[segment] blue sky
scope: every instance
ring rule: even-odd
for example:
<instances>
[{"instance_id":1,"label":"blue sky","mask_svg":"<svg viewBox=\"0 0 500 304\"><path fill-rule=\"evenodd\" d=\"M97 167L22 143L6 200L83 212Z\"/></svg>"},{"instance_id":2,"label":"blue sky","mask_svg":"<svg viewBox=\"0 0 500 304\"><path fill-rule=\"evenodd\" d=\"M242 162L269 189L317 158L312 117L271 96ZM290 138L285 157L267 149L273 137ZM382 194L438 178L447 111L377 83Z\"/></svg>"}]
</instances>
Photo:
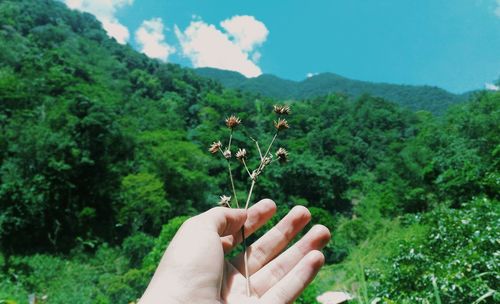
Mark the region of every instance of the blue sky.
<instances>
[{"instance_id":1,"label":"blue sky","mask_svg":"<svg viewBox=\"0 0 500 304\"><path fill-rule=\"evenodd\" d=\"M151 57L188 66L209 66L238 71L248 76L270 73L288 79L301 80L314 73L331 72L355 79L379 82L437 85L456 93L484 87L500 77L500 0L275 0L269 1L201 0L64 0L70 7L94 13L102 22L108 33L123 43L128 43Z\"/></svg>"}]
</instances>

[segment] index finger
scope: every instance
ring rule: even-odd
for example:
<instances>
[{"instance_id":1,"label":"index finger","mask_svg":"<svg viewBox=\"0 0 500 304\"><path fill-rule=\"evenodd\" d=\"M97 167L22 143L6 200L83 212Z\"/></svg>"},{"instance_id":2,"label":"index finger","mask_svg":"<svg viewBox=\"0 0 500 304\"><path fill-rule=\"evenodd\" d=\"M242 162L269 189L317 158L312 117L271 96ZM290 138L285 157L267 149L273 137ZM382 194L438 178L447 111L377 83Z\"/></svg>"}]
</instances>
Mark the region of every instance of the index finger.
<instances>
[{"instance_id":1,"label":"index finger","mask_svg":"<svg viewBox=\"0 0 500 304\"><path fill-rule=\"evenodd\" d=\"M276 212L276 206L275 202L269 199L263 199L248 209L247 215L247 219L244 225L245 238L249 236L264 225ZM239 231L231 235L222 237L221 240L225 253L229 252L232 249L242 241L241 231Z\"/></svg>"}]
</instances>

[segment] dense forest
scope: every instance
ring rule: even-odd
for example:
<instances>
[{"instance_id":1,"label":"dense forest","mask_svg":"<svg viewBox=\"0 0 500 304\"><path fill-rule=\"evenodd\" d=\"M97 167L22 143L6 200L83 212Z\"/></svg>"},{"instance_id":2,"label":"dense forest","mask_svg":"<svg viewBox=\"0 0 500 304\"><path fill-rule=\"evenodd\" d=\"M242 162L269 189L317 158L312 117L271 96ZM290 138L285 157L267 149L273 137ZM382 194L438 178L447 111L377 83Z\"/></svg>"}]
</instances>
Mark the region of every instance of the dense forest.
<instances>
[{"instance_id":1,"label":"dense forest","mask_svg":"<svg viewBox=\"0 0 500 304\"><path fill-rule=\"evenodd\" d=\"M61 2L49 0L0 0L0 303L26 303L33 293L43 303L130 303L140 297L170 239L186 219L215 205L220 195L231 193L224 161L210 156L209 145L227 134L223 120L233 113L241 118L243 127L234 133L234 145L255 154L250 137L269 143L272 135L273 104L285 102L256 92L234 90L197 74L194 70L153 60L109 38L93 15L68 10ZM270 226L297 203L309 207L314 222L329 226L334 236L324 251L328 264L297 302L315 304L315 296L327 290L343 290L355 295L355 303L498 303L499 256L500 132L500 93L481 91L437 116L429 111L412 111L388 100L366 94L353 98L340 93L289 101L293 113L289 118L290 128L277 141L290 152L288 164L268 168L254 193L254 199L269 197L278 203L278 214L269 222ZM248 182L244 167L238 166L234 171L237 189L246 189Z\"/></svg>"},{"instance_id":2,"label":"dense forest","mask_svg":"<svg viewBox=\"0 0 500 304\"><path fill-rule=\"evenodd\" d=\"M220 70L213 68L199 68L194 71L201 76L216 80L226 87L259 94L279 99L303 100L327 95L333 93L342 94L355 99L365 94L386 99L414 111L425 110L441 116L449 106L465 101L474 92L468 92L461 94L454 94L440 88L432 86L401 85L384 83L376 83L364 81L354 80L332 73L324 73L313 75L302 81L295 81L283 79L270 74L264 74L254 78L247 78L237 72Z\"/></svg>"}]
</instances>

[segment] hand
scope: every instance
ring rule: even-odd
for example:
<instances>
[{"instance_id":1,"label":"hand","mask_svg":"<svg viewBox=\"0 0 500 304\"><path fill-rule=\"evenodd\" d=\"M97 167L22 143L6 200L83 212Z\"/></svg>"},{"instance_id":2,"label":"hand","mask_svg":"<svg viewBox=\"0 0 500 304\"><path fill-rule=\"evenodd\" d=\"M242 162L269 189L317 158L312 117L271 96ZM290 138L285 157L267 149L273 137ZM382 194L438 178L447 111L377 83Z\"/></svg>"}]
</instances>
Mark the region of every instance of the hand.
<instances>
[{"instance_id":1,"label":"hand","mask_svg":"<svg viewBox=\"0 0 500 304\"><path fill-rule=\"evenodd\" d=\"M331 235L325 226L315 225L308 233L292 246L282 253L287 244L301 231L310 220L311 216L308 210L301 206L294 207L280 222L254 243L247 248L248 268L252 296L247 298L244 260L243 253L230 260L225 260L223 256L241 242L241 229L244 224L245 236L250 235L267 222L276 211L276 204L270 200L262 200L247 210L218 207L187 220L178 231L168 247L153 278L139 304L194 303L266 303L273 304L292 303L312 280L324 263L324 256L319 250L325 246Z\"/></svg>"}]
</instances>

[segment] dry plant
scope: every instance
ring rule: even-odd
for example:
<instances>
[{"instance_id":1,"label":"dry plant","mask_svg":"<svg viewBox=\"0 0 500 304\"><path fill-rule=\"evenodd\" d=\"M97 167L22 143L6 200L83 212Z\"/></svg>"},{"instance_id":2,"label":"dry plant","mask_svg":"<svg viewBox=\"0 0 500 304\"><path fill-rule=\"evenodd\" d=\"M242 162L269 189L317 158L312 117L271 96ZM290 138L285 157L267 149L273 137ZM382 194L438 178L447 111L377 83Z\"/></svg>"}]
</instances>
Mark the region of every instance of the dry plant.
<instances>
[{"instance_id":1,"label":"dry plant","mask_svg":"<svg viewBox=\"0 0 500 304\"><path fill-rule=\"evenodd\" d=\"M249 138L255 144L259 157L259 162L257 166L254 170L250 170L247 163L248 157L247 151L243 148L239 148L235 154L235 158L243 165L248 175L250 181L250 185L244 207L244 209L248 209L251 198L257 182L258 178L268 166L276 161L283 163L288 162L288 152L285 148L281 147L275 152L276 158L273 158L273 154L271 151L279 134L290 127L284 116L291 114L290 106L286 105L274 105L274 113L278 116L274 123L275 134L263 154L257 139ZM228 173L233 196L221 195L218 205L230 208L232 207L241 208L238 200L232 171L231 162L233 158L232 147L233 134L236 128L242 124L241 119L234 115L230 115L224 122L229 130L229 137L227 146L223 147L221 141L213 142L209 149L209 153L216 154L220 153L227 163ZM245 271L247 296L251 297L250 284L248 273L247 252L247 247L244 229L242 226L241 235L242 233L243 248Z\"/></svg>"}]
</instances>

